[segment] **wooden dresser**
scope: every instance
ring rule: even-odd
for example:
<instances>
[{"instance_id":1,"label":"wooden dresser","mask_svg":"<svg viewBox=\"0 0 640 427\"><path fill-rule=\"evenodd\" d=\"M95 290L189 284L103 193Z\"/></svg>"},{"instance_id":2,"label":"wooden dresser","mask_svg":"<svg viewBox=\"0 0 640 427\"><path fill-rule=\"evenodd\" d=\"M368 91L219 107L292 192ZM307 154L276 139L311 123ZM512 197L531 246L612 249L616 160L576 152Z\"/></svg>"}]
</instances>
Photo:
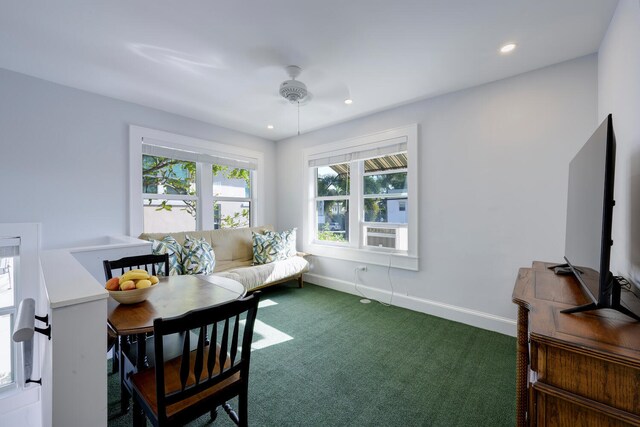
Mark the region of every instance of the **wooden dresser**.
<instances>
[{"instance_id":1,"label":"wooden dresser","mask_svg":"<svg viewBox=\"0 0 640 427\"><path fill-rule=\"evenodd\" d=\"M640 426L640 323L620 313L608 309L574 314L560 313L562 309L589 302L576 279L571 276L558 276L546 267L552 264L534 262L532 268L520 268L513 293L513 302L518 305L517 341L517 426ZM640 302L632 293L623 291L623 304L640 314Z\"/></svg>"}]
</instances>

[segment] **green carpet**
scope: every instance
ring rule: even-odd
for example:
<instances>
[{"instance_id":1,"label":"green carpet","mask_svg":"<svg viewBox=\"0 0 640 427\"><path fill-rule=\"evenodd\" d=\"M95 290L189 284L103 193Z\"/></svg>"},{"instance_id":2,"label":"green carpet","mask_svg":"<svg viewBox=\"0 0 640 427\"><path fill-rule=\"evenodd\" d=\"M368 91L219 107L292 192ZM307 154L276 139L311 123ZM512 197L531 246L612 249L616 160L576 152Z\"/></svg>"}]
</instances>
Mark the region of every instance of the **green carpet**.
<instances>
[{"instance_id":1,"label":"green carpet","mask_svg":"<svg viewBox=\"0 0 640 427\"><path fill-rule=\"evenodd\" d=\"M267 289L263 292L262 301L272 301L277 304L258 309L258 320L294 338L252 352L249 394L249 425L260 426L513 426L515 422L515 338L395 307L387 307L378 303L360 304L359 297L312 285L299 289L292 284ZM119 387L117 375L109 375L109 414L118 412ZM212 425L207 414L189 425L233 426L221 408L218 417ZM131 425L130 414L109 420L109 427ZM261 334L255 333L254 342L262 338Z\"/></svg>"}]
</instances>

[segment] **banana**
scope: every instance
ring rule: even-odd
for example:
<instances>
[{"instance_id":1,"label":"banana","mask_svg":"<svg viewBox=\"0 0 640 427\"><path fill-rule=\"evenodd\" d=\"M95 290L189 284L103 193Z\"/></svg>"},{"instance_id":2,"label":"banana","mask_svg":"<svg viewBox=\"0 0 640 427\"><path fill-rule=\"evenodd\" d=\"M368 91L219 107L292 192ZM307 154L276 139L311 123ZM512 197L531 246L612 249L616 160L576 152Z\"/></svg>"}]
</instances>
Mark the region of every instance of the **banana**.
<instances>
[{"instance_id":1,"label":"banana","mask_svg":"<svg viewBox=\"0 0 640 427\"><path fill-rule=\"evenodd\" d=\"M147 279L142 279L137 281L136 282L135 286L138 290L139 289L147 288L151 286L151 282Z\"/></svg>"},{"instance_id":2,"label":"banana","mask_svg":"<svg viewBox=\"0 0 640 427\"><path fill-rule=\"evenodd\" d=\"M149 280L150 280L151 284L154 285L158 283L159 281L158 277L156 276L151 276Z\"/></svg>"},{"instance_id":3,"label":"banana","mask_svg":"<svg viewBox=\"0 0 640 427\"><path fill-rule=\"evenodd\" d=\"M149 279L149 273L143 270L138 270L136 271L132 270L125 273L125 274L120 277L119 282L121 284L126 281L131 280Z\"/></svg>"}]
</instances>

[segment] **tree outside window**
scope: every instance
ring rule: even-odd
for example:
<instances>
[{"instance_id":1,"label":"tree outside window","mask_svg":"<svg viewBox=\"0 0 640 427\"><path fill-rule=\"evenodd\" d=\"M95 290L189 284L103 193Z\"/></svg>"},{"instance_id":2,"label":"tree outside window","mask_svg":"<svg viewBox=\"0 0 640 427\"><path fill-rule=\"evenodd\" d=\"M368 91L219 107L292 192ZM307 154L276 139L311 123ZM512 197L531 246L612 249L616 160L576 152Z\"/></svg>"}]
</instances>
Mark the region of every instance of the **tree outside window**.
<instances>
[{"instance_id":1,"label":"tree outside window","mask_svg":"<svg viewBox=\"0 0 640 427\"><path fill-rule=\"evenodd\" d=\"M194 231L197 227L199 194L197 182L197 162L143 154L142 158L144 211L144 232ZM214 220L214 228L231 228L246 227L250 225L251 179L251 170L221 165L209 165L212 167L214 204L212 209Z\"/></svg>"},{"instance_id":2,"label":"tree outside window","mask_svg":"<svg viewBox=\"0 0 640 427\"><path fill-rule=\"evenodd\" d=\"M349 183L350 164L346 163L336 165L319 167L316 170L316 210L318 229L317 239L325 241L346 242L349 238L349 196L350 192Z\"/></svg>"}]
</instances>

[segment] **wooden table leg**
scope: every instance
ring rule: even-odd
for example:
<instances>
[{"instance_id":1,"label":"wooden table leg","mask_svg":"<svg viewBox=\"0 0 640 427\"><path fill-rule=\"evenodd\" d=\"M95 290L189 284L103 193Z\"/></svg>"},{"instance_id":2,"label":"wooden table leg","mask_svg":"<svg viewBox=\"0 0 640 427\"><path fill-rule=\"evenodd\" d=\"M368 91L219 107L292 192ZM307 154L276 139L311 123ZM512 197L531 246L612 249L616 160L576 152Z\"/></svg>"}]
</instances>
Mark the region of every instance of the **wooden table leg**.
<instances>
[{"instance_id":1,"label":"wooden table leg","mask_svg":"<svg viewBox=\"0 0 640 427\"><path fill-rule=\"evenodd\" d=\"M121 337L119 349L120 353L118 359L120 380L121 396L121 413L124 414L128 412L129 408L129 402L130 396L128 391L126 387L124 375L125 375L125 358L124 354L125 346L130 345L127 341L129 337Z\"/></svg>"},{"instance_id":2,"label":"wooden table leg","mask_svg":"<svg viewBox=\"0 0 640 427\"><path fill-rule=\"evenodd\" d=\"M522 427L527 425L528 393L529 352L528 343L528 309L518 305L517 336L516 376L516 426Z\"/></svg>"}]
</instances>

